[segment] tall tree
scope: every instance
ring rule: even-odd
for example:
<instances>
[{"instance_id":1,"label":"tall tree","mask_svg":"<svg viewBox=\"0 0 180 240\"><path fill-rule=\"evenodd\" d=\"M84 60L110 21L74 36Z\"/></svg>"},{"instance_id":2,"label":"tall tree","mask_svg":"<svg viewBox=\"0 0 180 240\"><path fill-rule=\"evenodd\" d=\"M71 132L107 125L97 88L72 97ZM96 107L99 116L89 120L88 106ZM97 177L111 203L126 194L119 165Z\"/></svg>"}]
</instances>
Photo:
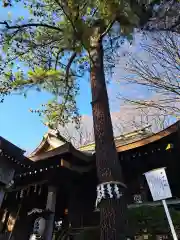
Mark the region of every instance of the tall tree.
<instances>
[{"instance_id":1,"label":"tall tree","mask_svg":"<svg viewBox=\"0 0 180 240\"><path fill-rule=\"evenodd\" d=\"M143 1L93 0L89 1L83 0L69 0L65 1L57 0L19 0L29 11L31 18L19 17L16 21L6 20L0 23L4 27L1 32L1 42L3 52L1 62L1 74L3 75L1 87L1 92L3 96L13 92L19 91L26 94L27 90L34 87L38 90L43 89L47 89L55 96L54 100L46 105L44 111L53 124L55 120L62 123L79 119L75 99L79 87L78 84L79 77L82 76L84 71L90 71L90 79L92 94L92 106L94 126L94 132L96 147L96 156L97 172L101 186L99 190L99 202L101 221L101 239L125 239L127 222L126 215L125 186L123 182L123 177L114 142L105 77L105 73L110 73L109 69L114 66L113 57L116 48L120 46L123 42L125 37L131 40L134 27L143 27L154 14L159 16L156 12L163 12L163 16L167 16L167 9L162 7L161 1ZM178 22L176 18L176 26L173 21L169 21L170 23L166 29L170 29L174 31L178 31ZM4 8L15 1L4 0ZM172 10L171 3L168 7L168 11ZM30 70L24 71L24 65ZM21 62L20 67L17 67L17 62ZM150 29L152 30L156 29L156 25Z\"/></svg>"}]
</instances>

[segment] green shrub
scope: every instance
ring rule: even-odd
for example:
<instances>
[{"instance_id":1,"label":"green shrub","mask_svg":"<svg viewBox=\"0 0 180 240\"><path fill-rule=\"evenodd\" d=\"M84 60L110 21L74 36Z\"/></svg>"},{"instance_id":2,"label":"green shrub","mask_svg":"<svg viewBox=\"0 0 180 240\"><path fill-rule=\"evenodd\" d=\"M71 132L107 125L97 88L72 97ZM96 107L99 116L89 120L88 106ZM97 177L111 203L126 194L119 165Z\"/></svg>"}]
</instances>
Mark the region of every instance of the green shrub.
<instances>
[{"instance_id":1,"label":"green shrub","mask_svg":"<svg viewBox=\"0 0 180 240\"><path fill-rule=\"evenodd\" d=\"M99 228L93 228L95 229L91 228L93 229L86 229L82 230L80 234L78 234L75 238L75 240L99 240L100 238L100 233Z\"/></svg>"},{"instance_id":2,"label":"green shrub","mask_svg":"<svg viewBox=\"0 0 180 240\"><path fill-rule=\"evenodd\" d=\"M167 233L170 231L166 216L164 210L165 209L161 206L156 206L158 207L152 206L145 206L141 207L129 209L129 219L130 225L134 227L133 228L135 234L142 233L146 230L149 233L155 234L156 233ZM170 212L175 228L180 228L180 211L170 208Z\"/></svg>"}]
</instances>

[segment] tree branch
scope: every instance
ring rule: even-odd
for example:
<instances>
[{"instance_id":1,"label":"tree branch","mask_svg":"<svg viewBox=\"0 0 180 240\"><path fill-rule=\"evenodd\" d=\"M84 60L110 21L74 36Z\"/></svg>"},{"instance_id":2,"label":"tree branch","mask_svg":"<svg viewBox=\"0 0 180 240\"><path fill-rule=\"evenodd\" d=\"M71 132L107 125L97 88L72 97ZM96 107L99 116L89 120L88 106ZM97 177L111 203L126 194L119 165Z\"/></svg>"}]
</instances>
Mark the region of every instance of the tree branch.
<instances>
[{"instance_id":1,"label":"tree branch","mask_svg":"<svg viewBox=\"0 0 180 240\"><path fill-rule=\"evenodd\" d=\"M88 51L86 48L82 38L78 32L76 27L71 18L67 13L62 5L58 0L55 0L55 1L61 9L66 17L67 19L70 23L74 31L74 35L78 38L76 39L79 40L84 48L85 49Z\"/></svg>"},{"instance_id":2,"label":"tree branch","mask_svg":"<svg viewBox=\"0 0 180 240\"><path fill-rule=\"evenodd\" d=\"M162 31L167 32L180 33L180 31L178 28L177 30L174 28L178 27L178 24L180 27L180 20L179 23L169 28L158 28L160 27L155 28L151 28L147 27L143 29L142 30L150 32L157 32Z\"/></svg>"},{"instance_id":3,"label":"tree branch","mask_svg":"<svg viewBox=\"0 0 180 240\"><path fill-rule=\"evenodd\" d=\"M155 31L153 32L158 31L158 32L160 31L164 31L169 32L167 31L171 32L180 33L180 15L178 18L172 26L168 27L164 26L165 27L158 27L160 26L154 27L146 26L142 29L146 31L152 32ZM151 23L151 22L152 21L148 22ZM152 23L153 25L153 20ZM165 19L164 21L166 21ZM167 24L166 22L165 24Z\"/></svg>"},{"instance_id":4,"label":"tree branch","mask_svg":"<svg viewBox=\"0 0 180 240\"><path fill-rule=\"evenodd\" d=\"M11 26L6 22L8 21L2 21L4 22L0 22L1 25L5 25L7 29L20 29L30 27L43 27L59 31L63 32L62 31L62 29L58 28L58 27L46 24L40 23L31 23L19 25L15 25Z\"/></svg>"},{"instance_id":5,"label":"tree branch","mask_svg":"<svg viewBox=\"0 0 180 240\"><path fill-rule=\"evenodd\" d=\"M71 56L67 65L66 70L66 74L65 78L66 82L68 81L70 70L72 64L77 54L75 51Z\"/></svg>"},{"instance_id":6,"label":"tree branch","mask_svg":"<svg viewBox=\"0 0 180 240\"><path fill-rule=\"evenodd\" d=\"M105 35L106 37L106 33L107 35L108 33L112 27L115 22L115 20L114 20L110 22L104 32L101 34L100 39L101 41Z\"/></svg>"},{"instance_id":7,"label":"tree branch","mask_svg":"<svg viewBox=\"0 0 180 240\"><path fill-rule=\"evenodd\" d=\"M69 86L68 81L70 70L71 66L73 62L76 57L77 53L75 51L71 56L68 63L66 68L65 81L66 86L65 87L67 90L67 92L65 96L65 99L63 104L63 108L62 107L60 115L62 115L63 109L64 108L68 100L69 95L71 88L71 86Z\"/></svg>"},{"instance_id":8,"label":"tree branch","mask_svg":"<svg viewBox=\"0 0 180 240\"><path fill-rule=\"evenodd\" d=\"M62 50L63 49L59 50L56 56L55 65L55 71L57 69L59 58L59 56L62 51Z\"/></svg>"}]
</instances>

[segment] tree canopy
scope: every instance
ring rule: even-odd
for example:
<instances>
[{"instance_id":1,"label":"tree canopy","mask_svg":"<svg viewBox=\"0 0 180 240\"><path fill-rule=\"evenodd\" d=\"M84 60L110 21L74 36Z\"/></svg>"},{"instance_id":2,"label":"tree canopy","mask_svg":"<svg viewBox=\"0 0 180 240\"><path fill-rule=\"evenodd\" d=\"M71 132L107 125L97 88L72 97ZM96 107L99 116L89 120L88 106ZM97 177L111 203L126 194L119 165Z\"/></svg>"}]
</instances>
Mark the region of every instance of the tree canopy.
<instances>
[{"instance_id":1,"label":"tree canopy","mask_svg":"<svg viewBox=\"0 0 180 240\"><path fill-rule=\"evenodd\" d=\"M49 123L53 126L56 122L63 123L74 121L79 122L79 116L76 104L76 97L79 91L79 81L89 69L90 61L89 49L90 45L90 38L93 34L94 25L101 28L101 35L96 37L103 41L105 69L108 75L114 66L114 60L115 50L123 43L125 39L132 41L134 28L147 28L152 30L156 28L157 24L153 26L149 27L148 22L153 16L157 16L164 11L164 14L175 11L172 4L165 12L161 1L119 1L115 0L111 1L104 0L102 1L94 0L90 1L82 0L70 0L66 1L56 0L51 1L47 0L29 0L9 1L3 0L4 7L13 6L18 2L30 13L19 16L16 20L10 18L0 22L1 26L0 32L1 50L3 52L1 56L1 69L0 67L1 81L0 90L2 98L11 93L18 92L23 93L25 97L28 90L34 88L38 91L43 89L47 90L53 94L54 98L40 109L37 112L46 116ZM178 21L172 17L167 21L172 23L164 27L168 31L168 27L173 31L178 31Z\"/></svg>"}]
</instances>

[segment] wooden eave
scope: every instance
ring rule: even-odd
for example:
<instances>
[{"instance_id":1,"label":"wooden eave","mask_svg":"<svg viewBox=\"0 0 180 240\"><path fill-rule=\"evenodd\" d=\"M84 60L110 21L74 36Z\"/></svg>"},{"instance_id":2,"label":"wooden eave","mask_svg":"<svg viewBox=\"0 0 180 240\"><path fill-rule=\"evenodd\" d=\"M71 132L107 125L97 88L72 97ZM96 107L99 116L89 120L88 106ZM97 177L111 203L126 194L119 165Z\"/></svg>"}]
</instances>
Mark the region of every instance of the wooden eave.
<instances>
[{"instance_id":1,"label":"wooden eave","mask_svg":"<svg viewBox=\"0 0 180 240\"><path fill-rule=\"evenodd\" d=\"M23 165L24 164L27 168L29 166L33 166L33 161L32 161L28 158L26 156L22 156L22 159L20 159Z\"/></svg>"},{"instance_id":2,"label":"wooden eave","mask_svg":"<svg viewBox=\"0 0 180 240\"><path fill-rule=\"evenodd\" d=\"M70 171L74 174L82 174L90 172L94 169L95 169L95 164L77 165L69 160L61 159L58 161L53 161L53 159L49 159L49 158L45 161L40 161L34 162L33 166L27 170L26 170L22 172L17 172L14 179L16 188L23 188L23 186L30 184L32 184L43 181L47 182L52 181L52 175L51 171L57 170L59 171L52 174L56 174L54 177L55 182L59 178L62 173L67 173L71 174ZM13 192L13 189L8 190Z\"/></svg>"},{"instance_id":3,"label":"wooden eave","mask_svg":"<svg viewBox=\"0 0 180 240\"><path fill-rule=\"evenodd\" d=\"M174 133L178 130L178 127L179 121L174 124L163 130L151 136L138 141L136 141L132 143L125 145L117 146L117 152L122 152L126 151L140 147L144 146L151 143L155 142Z\"/></svg>"},{"instance_id":4,"label":"wooden eave","mask_svg":"<svg viewBox=\"0 0 180 240\"><path fill-rule=\"evenodd\" d=\"M15 157L22 156L25 152L25 151L18 147L2 137L0 137L0 148L3 152L4 151L10 155L11 155Z\"/></svg>"},{"instance_id":5,"label":"wooden eave","mask_svg":"<svg viewBox=\"0 0 180 240\"><path fill-rule=\"evenodd\" d=\"M48 136L44 136L40 144L39 145L28 157L32 159L32 158L38 154L45 146L47 144L47 140Z\"/></svg>"},{"instance_id":6,"label":"wooden eave","mask_svg":"<svg viewBox=\"0 0 180 240\"><path fill-rule=\"evenodd\" d=\"M31 160L35 162L45 160L56 156L65 154L70 153L72 154L81 160L88 162L90 162L91 161L93 156L87 155L84 153L80 151L79 151L72 146L72 144L67 142L63 145L59 147L44 153L31 157Z\"/></svg>"},{"instance_id":7,"label":"wooden eave","mask_svg":"<svg viewBox=\"0 0 180 240\"><path fill-rule=\"evenodd\" d=\"M42 140L39 145L28 157L31 159L33 159L35 156L40 155L45 152L47 152L61 146L67 142L65 138L60 135L61 134L55 135L54 133L50 132L48 132L48 133L44 135ZM50 145L52 144L51 142L51 138L55 138L58 142L59 141L58 146Z\"/></svg>"},{"instance_id":8,"label":"wooden eave","mask_svg":"<svg viewBox=\"0 0 180 240\"><path fill-rule=\"evenodd\" d=\"M21 171L22 168L28 168L32 163L31 159L30 161L26 156L24 156L25 151L18 147L2 137L0 137L0 150L1 150L0 154L0 158L4 158L6 162L10 164L16 171Z\"/></svg>"}]
</instances>

